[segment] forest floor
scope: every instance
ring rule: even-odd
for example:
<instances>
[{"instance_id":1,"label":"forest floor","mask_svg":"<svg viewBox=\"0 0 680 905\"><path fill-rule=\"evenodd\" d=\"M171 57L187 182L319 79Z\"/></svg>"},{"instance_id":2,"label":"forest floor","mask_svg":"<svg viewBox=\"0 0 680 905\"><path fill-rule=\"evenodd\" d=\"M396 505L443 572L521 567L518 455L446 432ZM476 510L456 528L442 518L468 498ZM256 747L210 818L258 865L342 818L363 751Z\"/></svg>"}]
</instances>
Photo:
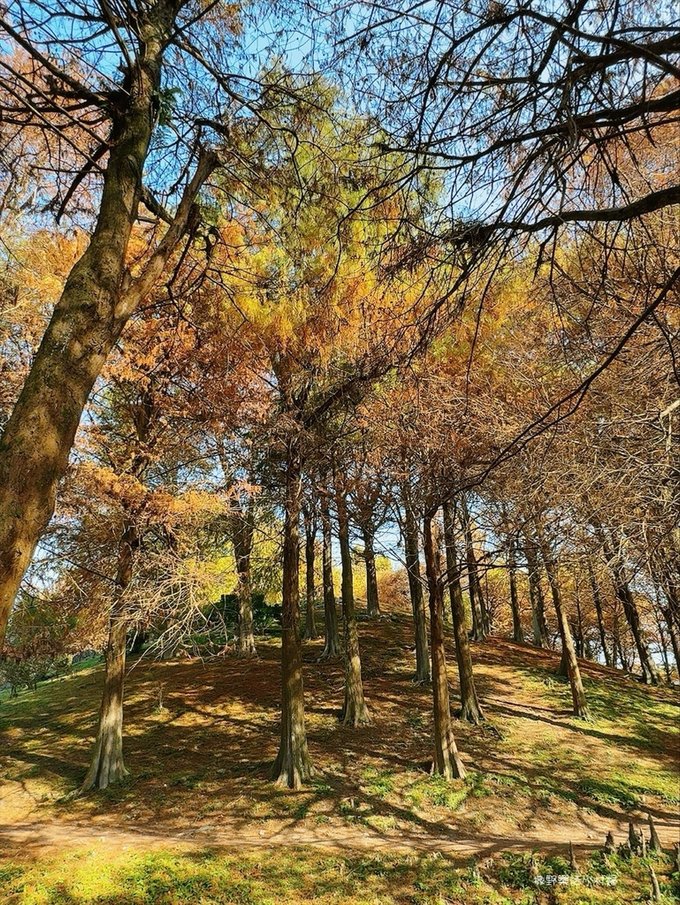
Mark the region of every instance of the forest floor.
<instances>
[{"instance_id":1,"label":"forest floor","mask_svg":"<svg viewBox=\"0 0 680 905\"><path fill-rule=\"evenodd\" d=\"M648 865L618 862L615 888L597 858L609 829L623 843L631 819L642 827L651 813L665 847L680 839L680 712L677 693L669 689L648 689L620 672L582 663L593 720L587 724L571 717L569 687L555 677L556 655L496 638L472 646L478 685L488 722L478 728L456 722L457 739L469 774L465 782L447 783L429 775L431 690L412 683L413 661L408 614L401 608L361 627L365 689L374 722L370 727L349 730L338 722L342 690L342 662L316 663L323 642L305 642L307 732L316 774L308 789L295 793L273 787L268 774L278 744L279 641L261 640L258 660L220 659L141 662L131 668L126 689L126 761L131 774L128 782L94 797L67 799L86 771L101 689L101 669L85 670L0 703L0 890L10 902L52 905L82 903L342 902L634 902L649 888ZM566 874L569 842L592 880L541 889L529 875L528 852L538 852L548 876ZM666 901L671 901L670 861L656 864ZM456 669L450 656L451 682L455 701Z\"/></svg>"}]
</instances>

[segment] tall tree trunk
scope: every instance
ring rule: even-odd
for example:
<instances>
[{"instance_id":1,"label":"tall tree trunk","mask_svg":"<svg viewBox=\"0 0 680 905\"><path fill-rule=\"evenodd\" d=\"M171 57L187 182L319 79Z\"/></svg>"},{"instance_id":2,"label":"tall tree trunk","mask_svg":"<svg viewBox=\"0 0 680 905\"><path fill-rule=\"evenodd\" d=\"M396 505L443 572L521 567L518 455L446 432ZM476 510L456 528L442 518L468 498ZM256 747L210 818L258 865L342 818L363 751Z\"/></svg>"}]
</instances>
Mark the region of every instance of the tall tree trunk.
<instances>
[{"instance_id":1,"label":"tall tree trunk","mask_svg":"<svg viewBox=\"0 0 680 905\"><path fill-rule=\"evenodd\" d=\"M588 568L593 600L597 618L600 640L606 667L612 667L612 659L607 644L606 634L603 615L601 595L599 589L592 566L591 558L588 558Z\"/></svg>"},{"instance_id":2,"label":"tall tree trunk","mask_svg":"<svg viewBox=\"0 0 680 905\"><path fill-rule=\"evenodd\" d=\"M134 559L139 543L137 530L133 522L127 520L120 542L115 587L115 599L111 609L109 624L109 633L105 657L104 686L100 708L96 741L89 768L79 793L84 794L90 791L106 789L109 785L122 781L128 773L125 767L123 755L123 712L127 630L128 621L123 611L123 596L132 578Z\"/></svg>"},{"instance_id":3,"label":"tall tree trunk","mask_svg":"<svg viewBox=\"0 0 680 905\"><path fill-rule=\"evenodd\" d=\"M340 656L341 650L338 626L338 621L334 587L332 555L332 528L328 496L325 492L321 494L320 503L323 545L322 548L322 568L324 611L324 627L325 645L320 659L330 659Z\"/></svg>"},{"instance_id":4,"label":"tall tree trunk","mask_svg":"<svg viewBox=\"0 0 680 905\"><path fill-rule=\"evenodd\" d=\"M433 536L432 514L426 514L424 520L424 543L430 614L433 706L434 726L434 755L432 772L448 779L456 778L465 779L466 772L456 746L452 724L445 650L444 643L443 598L442 578L437 545Z\"/></svg>"},{"instance_id":5,"label":"tall tree trunk","mask_svg":"<svg viewBox=\"0 0 680 905\"><path fill-rule=\"evenodd\" d=\"M469 593L472 618L472 640L481 641L486 637L483 597L478 572L478 568L474 550L471 521L465 498L461 496L461 511L463 528L464 532Z\"/></svg>"},{"instance_id":6,"label":"tall tree trunk","mask_svg":"<svg viewBox=\"0 0 680 905\"><path fill-rule=\"evenodd\" d=\"M421 683L429 683L431 678L429 652L424 595L421 583L417 523L410 496L409 488L405 486L402 491L404 506L404 530L405 560L413 613L415 636L416 670L415 681Z\"/></svg>"},{"instance_id":7,"label":"tall tree trunk","mask_svg":"<svg viewBox=\"0 0 680 905\"><path fill-rule=\"evenodd\" d=\"M156 121L163 55L178 7L169 0L161 0L138 18L144 50L132 64L124 110L114 119L97 220L87 249L72 268L13 410L0 439L0 650L13 601L38 541L54 511L58 483L65 473L74 438L85 404L106 359L131 314L160 277L170 255L186 230L198 189L216 163L212 160L201 166L180 205L178 215L140 277L133 281L126 269L128 245L140 202L143 174L152 132Z\"/></svg>"},{"instance_id":8,"label":"tall tree trunk","mask_svg":"<svg viewBox=\"0 0 680 905\"><path fill-rule=\"evenodd\" d=\"M315 553L317 526L313 511L305 507L304 512L305 534L305 565L306 587L305 632L305 639L314 640L318 638L314 606L316 593L315 582Z\"/></svg>"},{"instance_id":9,"label":"tall tree trunk","mask_svg":"<svg viewBox=\"0 0 680 905\"><path fill-rule=\"evenodd\" d=\"M126 653L127 621L124 616L111 613L108 640L105 657L104 689L100 707L97 736L89 769L80 790L81 794L94 790L104 790L110 785L121 781L128 775L123 756L123 708Z\"/></svg>"},{"instance_id":10,"label":"tall tree trunk","mask_svg":"<svg viewBox=\"0 0 680 905\"><path fill-rule=\"evenodd\" d=\"M511 605L513 625L513 640L517 643L523 644L525 639L521 619L517 586L516 573L516 567L515 544L514 538L510 537L508 543L508 568Z\"/></svg>"},{"instance_id":11,"label":"tall tree trunk","mask_svg":"<svg viewBox=\"0 0 680 905\"><path fill-rule=\"evenodd\" d=\"M535 646L546 649L550 647L548 627L545 612L545 601L541 584L540 569L534 541L526 536L524 548L525 556L527 562L529 590L532 609L532 628L533 642Z\"/></svg>"},{"instance_id":12,"label":"tall tree trunk","mask_svg":"<svg viewBox=\"0 0 680 905\"><path fill-rule=\"evenodd\" d=\"M572 695L574 716L589 720L589 712L573 640L567 617L563 609L555 562L547 547L547 543L539 534L539 540L541 551L555 609L562 646L562 657L566 667Z\"/></svg>"},{"instance_id":13,"label":"tall tree trunk","mask_svg":"<svg viewBox=\"0 0 680 905\"><path fill-rule=\"evenodd\" d=\"M375 618L380 616L377 577L374 544L374 537L372 531L368 529L363 530L365 566L366 570L367 596L367 613L370 618Z\"/></svg>"},{"instance_id":14,"label":"tall tree trunk","mask_svg":"<svg viewBox=\"0 0 680 905\"><path fill-rule=\"evenodd\" d=\"M614 587L615 595L622 605L625 617L631 631L640 662L643 681L648 684L659 684L659 676L644 638L638 610L629 585L625 577L622 559L620 555L614 553L607 533L602 525L594 521L593 524L607 560Z\"/></svg>"},{"instance_id":15,"label":"tall tree trunk","mask_svg":"<svg viewBox=\"0 0 680 905\"><path fill-rule=\"evenodd\" d=\"M620 569L613 567L612 574L614 579L615 593L621 603L634 640L640 662L643 681L648 684L659 685L659 677L658 672L654 664L646 642L643 636L639 613L629 585L625 580Z\"/></svg>"},{"instance_id":16,"label":"tall tree trunk","mask_svg":"<svg viewBox=\"0 0 680 905\"><path fill-rule=\"evenodd\" d=\"M461 702L460 718L476 725L485 720L477 695L474 679L467 621L460 578L461 567L455 546L455 516L452 504L446 501L443 508L447 572L447 582L449 589L452 619L455 642L455 650L459 675Z\"/></svg>"},{"instance_id":17,"label":"tall tree trunk","mask_svg":"<svg viewBox=\"0 0 680 905\"><path fill-rule=\"evenodd\" d=\"M253 512L249 507L240 507L234 518L234 525L232 536L238 580L237 590L238 604L238 627L237 654L242 657L256 657L257 653L254 636L254 625L252 601L251 560L254 527Z\"/></svg>"},{"instance_id":18,"label":"tall tree trunk","mask_svg":"<svg viewBox=\"0 0 680 905\"><path fill-rule=\"evenodd\" d=\"M299 600L299 530L301 499L300 455L294 440L289 442L286 466L286 493L284 527L283 555L282 636L282 660L281 741L279 751L273 767L273 777L278 785L297 789L312 776L312 766L308 751L305 723L302 665L302 650L299 626L300 609Z\"/></svg>"},{"instance_id":19,"label":"tall tree trunk","mask_svg":"<svg viewBox=\"0 0 680 905\"><path fill-rule=\"evenodd\" d=\"M345 692L342 720L345 725L356 726L370 724L370 718L364 696L359 639L354 597L353 578L349 532L349 523L345 493L339 488L336 496L338 520L338 530L342 569L342 606L344 630Z\"/></svg>"}]
</instances>

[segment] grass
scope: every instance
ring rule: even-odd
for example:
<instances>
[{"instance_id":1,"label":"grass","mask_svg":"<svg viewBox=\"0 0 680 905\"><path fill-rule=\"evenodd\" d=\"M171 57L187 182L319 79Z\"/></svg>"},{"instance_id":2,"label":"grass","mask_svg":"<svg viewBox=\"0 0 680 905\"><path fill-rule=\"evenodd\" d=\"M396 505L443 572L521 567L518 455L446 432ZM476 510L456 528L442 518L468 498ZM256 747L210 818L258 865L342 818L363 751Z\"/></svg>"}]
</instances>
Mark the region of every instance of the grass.
<instances>
[{"instance_id":1,"label":"grass","mask_svg":"<svg viewBox=\"0 0 680 905\"><path fill-rule=\"evenodd\" d=\"M448 783L428 772L431 749L431 690L414 684L409 622L407 617L361 624L364 680L374 726L350 731L337 720L342 694L342 661L317 663L322 641L305 644L305 685L309 747L316 770L313 781L298 794L272 787L268 773L277 748L280 668L277 640L261 640L258 661L227 658L139 664L130 672L126 694L126 761L131 773L128 782L86 799L64 799L83 777L92 743L101 684L101 667L94 663L0 704L0 824L49 821L167 832L169 839L206 824L239 838L250 833L250 844L291 831L317 832L349 853L342 858L287 849L235 855L161 852L61 852L63 865L42 855L37 863L0 861L0 901L30 905L191 903L310 901L334 903L525 903L557 901L566 905L610 905L643 901L648 892L647 868L638 862L619 865L616 891L598 884L590 868L559 891L535 888L525 855L497 856L504 849L565 850L570 839L601 843L611 822L641 821L648 807L661 816L660 825L677 819L679 730L676 703L669 689L648 689L615 672L584 665L583 674L594 718L586 724L570 716L568 687L555 678L556 656L495 639L472 647L478 687L488 721L483 727L457 722L454 730L469 773L466 781ZM403 838L493 840L494 866L474 868L422 856L365 859L350 853L358 836L387 841ZM452 704L456 701L455 659L450 657ZM163 711L158 710L158 684L163 683Z\"/></svg>"},{"instance_id":2,"label":"grass","mask_svg":"<svg viewBox=\"0 0 680 905\"><path fill-rule=\"evenodd\" d=\"M562 859L541 859L526 855L504 855L492 864L455 867L443 857L429 856L330 856L298 850L224 855L205 850L191 855L170 852L139 854L84 851L30 865L9 863L0 866L0 894L7 905L208 905L276 905L284 901L291 905L313 901L322 905L442 905L538 905L549 888L555 905L618 905L643 901L648 889L648 863L636 858L629 862L613 856L607 865L596 855L575 875ZM664 902L672 903L680 877L670 875L670 863L660 858L653 862L661 883Z\"/></svg>"}]
</instances>

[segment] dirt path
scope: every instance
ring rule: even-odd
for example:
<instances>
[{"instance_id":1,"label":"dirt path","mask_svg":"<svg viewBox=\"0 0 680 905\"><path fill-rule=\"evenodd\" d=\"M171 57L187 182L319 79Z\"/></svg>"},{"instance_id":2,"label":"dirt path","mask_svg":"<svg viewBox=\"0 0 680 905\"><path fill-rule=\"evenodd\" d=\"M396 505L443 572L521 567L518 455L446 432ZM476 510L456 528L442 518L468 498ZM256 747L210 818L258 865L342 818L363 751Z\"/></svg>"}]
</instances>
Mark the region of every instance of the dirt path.
<instances>
[{"instance_id":1,"label":"dirt path","mask_svg":"<svg viewBox=\"0 0 680 905\"><path fill-rule=\"evenodd\" d=\"M189 851L208 848L229 851L290 847L309 848L336 853L365 852L392 854L424 854L437 852L463 860L473 856L484 859L504 851L526 851L534 849L544 852L566 851L569 842L582 851L600 848L608 831L612 831L618 843L625 840L628 828L625 821L611 821L594 814L584 815L581 828L538 825L524 835L495 835L492 831L474 836L459 833L454 827L443 825L441 835L402 829L382 832L363 825L352 825L338 819L320 825L309 821L266 821L259 829L243 821L224 821L181 826L120 826L109 819L87 822L34 821L18 823L0 827L0 857L19 859L62 854L66 851L81 848L126 851L154 851L169 849ZM663 822L657 826L662 842L670 848L680 839L680 822ZM642 815L636 815L636 822L640 825L645 821Z\"/></svg>"}]
</instances>

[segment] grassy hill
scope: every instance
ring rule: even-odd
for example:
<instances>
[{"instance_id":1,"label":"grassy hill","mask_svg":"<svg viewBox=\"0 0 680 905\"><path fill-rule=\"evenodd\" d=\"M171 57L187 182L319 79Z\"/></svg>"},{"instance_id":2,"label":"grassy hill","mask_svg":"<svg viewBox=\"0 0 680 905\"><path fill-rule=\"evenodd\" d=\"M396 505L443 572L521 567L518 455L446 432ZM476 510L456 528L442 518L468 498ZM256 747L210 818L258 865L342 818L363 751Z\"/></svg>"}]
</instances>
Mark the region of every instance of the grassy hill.
<instances>
[{"instance_id":1,"label":"grassy hill","mask_svg":"<svg viewBox=\"0 0 680 905\"><path fill-rule=\"evenodd\" d=\"M680 795L678 699L670 689L648 689L619 672L584 663L585 685L595 718L587 724L570 717L569 688L555 677L556 655L494 638L473 648L478 685L488 722L479 728L457 723L457 739L470 774L465 782L447 783L426 773L430 753L430 690L412 682L409 616L399 612L362 626L365 688L375 725L348 731L337 719L342 697L341 663L316 663L322 642L305 646L308 738L316 772L313 783L299 794L273 788L267 773L278 743L278 642L261 641L259 660L216 659L140 663L130 670L126 696L126 757L130 781L99 796L68 800L87 766L100 692L101 671L91 668L0 703L0 888L6 901L26 903L322 902L613 903L644 901L651 891L648 861L613 856L606 864L599 853L609 829L619 844L627 838L629 819L642 826L651 812L666 848L678 840ZM670 858L654 859L665 902L674 901ZM580 872L568 869L569 842L574 844ZM456 675L451 656L450 672L455 701Z\"/></svg>"}]
</instances>

